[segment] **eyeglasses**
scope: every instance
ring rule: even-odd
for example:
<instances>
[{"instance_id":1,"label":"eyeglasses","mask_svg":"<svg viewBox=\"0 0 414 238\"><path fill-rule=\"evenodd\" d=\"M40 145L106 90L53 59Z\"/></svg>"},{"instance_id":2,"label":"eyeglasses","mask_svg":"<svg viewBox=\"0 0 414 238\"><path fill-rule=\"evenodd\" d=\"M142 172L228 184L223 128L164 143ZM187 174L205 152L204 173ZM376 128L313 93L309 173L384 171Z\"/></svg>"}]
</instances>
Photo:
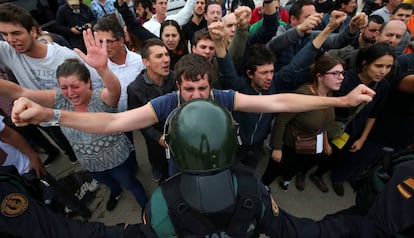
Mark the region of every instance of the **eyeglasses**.
<instances>
[{"instance_id":1,"label":"eyeglasses","mask_svg":"<svg viewBox=\"0 0 414 238\"><path fill-rule=\"evenodd\" d=\"M346 71L335 71L333 72L326 72L323 74L328 74L332 75L336 78L338 78L341 74L343 77L346 73Z\"/></svg>"},{"instance_id":2,"label":"eyeglasses","mask_svg":"<svg viewBox=\"0 0 414 238\"><path fill-rule=\"evenodd\" d=\"M108 39L107 38L106 42L108 46L110 46L114 44L116 42L120 40L118 39L112 40ZM99 41L101 44L105 41L102 40L99 40Z\"/></svg>"}]
</instances>

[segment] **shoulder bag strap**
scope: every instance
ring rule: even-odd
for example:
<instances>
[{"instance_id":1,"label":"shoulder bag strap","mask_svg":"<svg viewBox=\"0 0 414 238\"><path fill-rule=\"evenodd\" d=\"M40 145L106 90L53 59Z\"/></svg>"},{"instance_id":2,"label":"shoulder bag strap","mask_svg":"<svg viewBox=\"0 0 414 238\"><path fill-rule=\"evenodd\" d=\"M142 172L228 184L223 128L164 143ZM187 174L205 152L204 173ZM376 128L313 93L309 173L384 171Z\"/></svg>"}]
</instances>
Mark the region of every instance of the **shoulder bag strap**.
<instances>
[{"instance_id":1,"label":"shoulder bag strap","mask_svg":"<svg viewBox=\"0 0 414 238\"><path fill-rule=\"evenodd\" d=\"M366 103L363 103L358 106L358 107L351 115L347 117L346 121L344 123L345 126L347 126L361 110L365 107ZM377 82L373 85L372 89L375 90L377 87L378 83Z\"/></svg>"},{"instance_id":2,"label":"shoulder bag strap","mask_svg":"<svg viewBox=\"0 0 414 238\"><path fill-rule=\"evenodd\" d=\"M98 1L98 4L101 8L103 11L106 16L107 14L107 13L103 5L101 5Z\"/></svg>"}]
</instances>

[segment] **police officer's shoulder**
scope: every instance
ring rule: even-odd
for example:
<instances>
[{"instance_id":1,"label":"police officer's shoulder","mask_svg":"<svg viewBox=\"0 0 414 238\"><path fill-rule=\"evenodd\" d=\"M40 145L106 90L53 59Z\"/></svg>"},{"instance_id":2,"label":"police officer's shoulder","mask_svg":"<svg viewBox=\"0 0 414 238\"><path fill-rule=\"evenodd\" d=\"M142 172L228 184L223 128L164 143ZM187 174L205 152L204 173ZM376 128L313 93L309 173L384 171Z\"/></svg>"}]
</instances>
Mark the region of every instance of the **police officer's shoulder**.
<instances>
[{"instance_id":1,"label":"police officer's shoulder","mask_svg":"<svg viewBox=\"0 0 414 238\"><path fill-rule=\"evenodd\" d=\"M273 216L278 216L279 214L279 208L275 200L271 195L265 188L258 177L256 176L256 172L249 167L244 165L240 163L238 163L231 168L232 172L237 176L246 176L251 179L256 181L256 185L258 190L258 193L260 197L260 201L263 206L262 207L262 213L259 217L264 218L264 215L267 209L271 209ZM245 181L247 180L243 180L237 179L240 181ZM243 186L243 184L239 184L238 186Z\"/></svg>"},{"instance_id":2,"label":"police officer's shoulder","mask_svg":"<svg viewBox=\"0 0 414 238\"><path fill-rule=\"evenodd\" d=\"M147 225L150 225L158 237L174 237L176 233L173 225L169 216L169 209L165 198L163 192L163 187L168 186L174 186L179 175L171 177L165 181L158 187L156 189L151 196L149 204L149 209L146 209L146 213L149 212L150 214L145 214L146 221L145 221Z\"/></svg>"},{"instance_id":3,"label":"police officer's shoulder","mask_svg":"<svg viewBox=\"0 0 414 238\"><path fill-rule=\"evenodd\" d=\"M240 181L240 177L247 178L249 178L250 181L252 181L251 186L253 186L257 188L259 192L259 194L263 194L265 192L266 195L267 193L263 185L260 181L256 174L256 171L250 167L245 165L241 163L236 163L238 164L233 165L230 169L233 175L235 175L237 179L237 183L238 182ZM237 185L240 186L240 185L241 184Z\"/></svg>"},{"instance_id":4,"label":"police officer's shoulder","mask_svg":"<svg viewBox=\"0 0 414 238\"><path fill-rule=\"evenodd\" d=\"M16 167L12 166L0 166L0 181L3 181L8 183L16 187L22 192L28 195L30 192L29 187L28 187L26 182L22 179L17 170Z\"/></svg>"},{"instance_id":5,"label":"police officer's shoulder","mask_svg":"<svg viewBox=\"0 0 414 238\"><path fill-rule=\"evenodd\" d=\"M17 169L13 166L0 166L0 188L1 186L0 195L0 217L7 218L15 218L25 213L29 206L29 191L26 187L23 181L18 174Z\"/></svg>"}]
</instances>

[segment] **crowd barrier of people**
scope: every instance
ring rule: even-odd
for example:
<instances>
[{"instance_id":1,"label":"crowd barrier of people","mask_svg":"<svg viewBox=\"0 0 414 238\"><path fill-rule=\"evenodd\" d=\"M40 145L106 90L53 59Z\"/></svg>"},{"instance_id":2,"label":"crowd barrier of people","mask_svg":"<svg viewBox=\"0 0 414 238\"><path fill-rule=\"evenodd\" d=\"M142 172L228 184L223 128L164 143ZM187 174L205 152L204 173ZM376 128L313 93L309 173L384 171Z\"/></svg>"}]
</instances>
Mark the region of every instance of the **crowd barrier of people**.
<instances>
[{"instance_id":1,"label":"crowd barrier of people","mask_svg":"<svg viewBox=\"0 0 414 238\"><path fill-rule=\"evenodd\" d=\"M27 10L12 3L0 3L0 120L0 164L6 171L0 173L1 198L0 232L21 237L170 237L176 236L215 237L256 237L260 232L273 237L390 237L398 233L409 237L414 227L413 209L414 181L411 157L395 164L395 172L373 170L389 153L382 148L392 148L398 161L400 153L414 148L414 62L412 25L414 5L397 0L366 2L363 8L354 0L319 1L305 0L290 1L283 7L278 0L264 0L261 6L255 6L253 1L232 1L232 5L225 1L189 0L177 14L167 14L168 0L93 0L88 5L81 0L61 0L55 15L55 32L45 31ZM107 213L117 208L120 193L125 189L131 192L142 210L142 224L109 226L99 223L84 223L61 217L62 207L88 220L93 212L58 184L46 168L58 158L61 149L72 163L77 163L93 180L92 185L102 184L110 189L106 202ZM382 185L370 198L370 202L328 216L317 222L292 216L277 207L270 186L276 179L281 190L288 191L292 179L299 192L304 190L307 173L312 181L323 194L331 189L341 198L345 193L344 184L349 180L356 191L361 188L361 178L379 173ZM153 178L159 185L151 197L136 176L139 163L132 133L138 130L143 134ZM39 221L39 228L32 233L20 228L44 216L55 221L46 225ZM44 191L53 191L54 206L43 198ZM267 164L264 174L258 174L257 167L260 162ZM47 154L46 160L38 156L39 148Z\"/></svg>"}]
</instances>

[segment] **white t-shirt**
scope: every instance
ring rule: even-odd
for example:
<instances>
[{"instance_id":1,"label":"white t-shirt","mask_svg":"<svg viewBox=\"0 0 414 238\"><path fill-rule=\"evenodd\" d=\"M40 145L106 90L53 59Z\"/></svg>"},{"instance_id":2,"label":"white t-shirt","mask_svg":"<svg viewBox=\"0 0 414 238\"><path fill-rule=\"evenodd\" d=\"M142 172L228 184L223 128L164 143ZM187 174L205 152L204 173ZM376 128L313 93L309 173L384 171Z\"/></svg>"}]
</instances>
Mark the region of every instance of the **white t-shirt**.
<instances>
[{"instance_id":1,"label":"white t-shirt","mask_svg":"<svg viewBox=\"0 0 414 238\"><path fill-rule=\"evenodd\" d=\"M119 65L114 63L110 60L108 60L108 66L111 70L118 78L120 82L121 86L121 93L118 104L118 112L127 111L127 88L130 83L135 80L138 74L144 69L145 69L145 65L143 64L141 55L130 51L125 47L127 51L126 61L124 65Z\"/></svg>"},{"instance_id":2,"label":"white t-shirt","mask_svg":"<svg viewBox=\"0 0 414 238\"><path fill-rule=\"evenodd\" d=\"M181 27L187 23L190 19L192 15L194 6L195 6L196 0L187 0L187 1L184 7L177 13L173 15L167 15L166 20L175 20ZM154 14L151 18L151 19L144 23L143 26L144 27L149 31L158 37L160 37L160 32L161 24L156 18L156 14Z\"/></svg>"},{"instance_id":3,"label":"white t-shirt","mask_svg":"<svg viewBox=\"0 0 414 238\"><path fill-rule=\"evenodd\" d=\"M56 71L59 65L63 63L65 59L72 58L76 58L82 60L75 52L68 48L53 43L47 44L47 55L43 58L33 58L21 53L17 53L6 41L0 41L0 64L4 65L10 68L13 72L20 85L27 88L34 89L46 90L50 89L59 90L58 82L56 78ZM103 83L95 69L86 64L91 74L92 88L103 88Z\"/></svg>"}]
</instances>

